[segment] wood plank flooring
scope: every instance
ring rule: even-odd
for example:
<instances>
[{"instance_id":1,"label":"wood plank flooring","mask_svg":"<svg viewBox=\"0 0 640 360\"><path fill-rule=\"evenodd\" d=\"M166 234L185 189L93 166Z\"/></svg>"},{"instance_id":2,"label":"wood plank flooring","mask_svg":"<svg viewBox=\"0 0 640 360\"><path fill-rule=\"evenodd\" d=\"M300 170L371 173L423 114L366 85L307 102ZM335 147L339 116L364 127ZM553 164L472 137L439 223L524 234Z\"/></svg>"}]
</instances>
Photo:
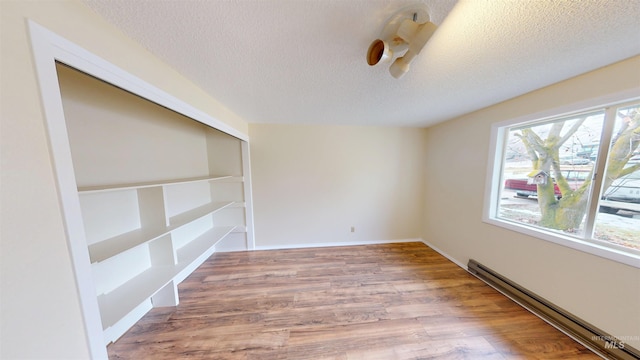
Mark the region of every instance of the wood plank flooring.
<instances>
[{"instance_id":1,"label":"wood plank flooring","mask_svg":"<svg viewBox=\"0 0 640 360\"><path fill-rule=\"evenodd\" d=\"M181 297L179 307L154 309L115 343L108 347L110 359L218 359L222 360L331 359L341 360L442 359L600 359L596 355L469 274L422 243L393 244L215 254L179 286Z\"/></svg>"}]
</instances>

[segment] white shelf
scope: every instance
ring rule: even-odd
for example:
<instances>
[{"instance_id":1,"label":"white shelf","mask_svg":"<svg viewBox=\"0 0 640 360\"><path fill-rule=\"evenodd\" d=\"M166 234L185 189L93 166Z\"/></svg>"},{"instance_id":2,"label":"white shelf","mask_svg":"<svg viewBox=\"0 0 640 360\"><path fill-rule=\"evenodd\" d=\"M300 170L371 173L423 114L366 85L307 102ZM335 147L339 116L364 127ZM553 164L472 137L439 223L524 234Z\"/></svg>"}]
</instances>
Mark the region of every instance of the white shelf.
<instances>
[{"instance_id":1,"label":"white shelf","mask_svg":"<svg viewBox=\"0 0 640 360\"><path fill-rule=\"evenodd\" d=\"M226 177L222 177L218 180L216 182L226 183L229 182L243 182L244 180L244 176L224 176Z\"/></svg>"},{"instance_id":2,"label":"white shelf","mask_svg":"<svg viewBox=\"0 0 640 360\"><path fill-rule=\"evenodd\" d=\"M107 294L97 296L102 318L103 330L114 325L141 304L150 298L171 281L182 271L190 266L226 236L234 230L235 226L214 227L178 250L178 265L153 266Z\"/></svg>"},{"instance_id":3,"label":"white shelf","mask_svg":"<svg viewBox=\"0 0 640 360\"><path fill-rule=\"evenodd\" d=\"M108 294L98 296L98 301L101 313L103 329L113 326L121 319L130 312L153 295L172 280L176 272L175 266L156 266L148 269Z\"/></svg>"},{"instance_id":4,"label":"white shelf","mask_svg":"<svg viewBox=\"0 0 640 360\"><path fill-rule=\"evenodd\" d=\"M178 266L187 266L208 250L216 245L221 240L236 228L233 226L223 226L221 227L214 227L189 243L181 248L177 250Z\"/></svg>"},{"instance_id":5,"label":"white shelf","mask_svg":"<svg viewBox=\"0 0 640 360\"><path fill-rule=\"evenodd\" d=\"M141 245L154 240L191 222L211 214L231 205L235 202L213 202L177 215L170 218L170 226L153 229L139 229L93 244L88 247L91 261L93 263L100 262Z\"/></svg>"},{"instance_id":6,"label":"white shelf","mask_svg":"<svg viewBox=\"0 0 640 360\"><path fill-rule=\"evenodd\" d=\"M170 231L169 228L159 228L157 229L139 229L111 238L102 241L88 246L91 263L95 263L100 262L138 246L154 240L166 234Z\"/></svg>"},{"instance_id":7,"label":"white shelf","mask_svg":"<svg viewBox=\"0 0 640 360\"><path fill-rule=\"evenodd\" d=\"M236 201L238 202L234 202L228 207L235 208L244 208L246 207L246 203L241 201Z\"/></svg>"},{"instance_id":8,"label":"white shelf","mask_svg":"<svg viewBox=\"0 0 640 360\"><path fill-rule=\"evenodd\" d=\"M169 228L173 230L193 221L213 213L231 205L234 204L233 200L228 202L215 202L204 205L182 213L174 216L169 219Z\"/></svg>"},{"instance_id":9,"label":"white shelf","mask_svg":"<svg viewBox=\"0 0 640 360\"><path fill-rule=\"evenodd\" d=\"M230 181L242 181L242 177L226 176L209 176L205 177L201 177L160 181L125 184L110 185L98 186L78 187L78 194L87 194L91 193L112 191L135 190L143 188L187 184L200 182L219 181L223 180Z\"/></svg>"}]
</instances>

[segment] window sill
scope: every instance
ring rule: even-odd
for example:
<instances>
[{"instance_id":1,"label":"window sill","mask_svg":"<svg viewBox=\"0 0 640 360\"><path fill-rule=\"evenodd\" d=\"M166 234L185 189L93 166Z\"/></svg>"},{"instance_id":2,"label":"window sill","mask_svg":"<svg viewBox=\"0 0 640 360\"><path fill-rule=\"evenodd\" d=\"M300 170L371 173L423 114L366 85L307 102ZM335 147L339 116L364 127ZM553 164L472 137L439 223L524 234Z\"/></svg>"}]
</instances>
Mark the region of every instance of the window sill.
<instances>
[{"instance_id":1,"label":"window sill","mask_svg":"<svg viewBox=\"0 0 640 360\"><path fill-rule=\"evenodd\" d=\"M640 255L598 244L598 239L592 242L557 233L520 224L506 220L486 217L482 220L486 223L550 242L590 254L604 258L637 268L640 268Z\"/></svg>"}]
</instances>

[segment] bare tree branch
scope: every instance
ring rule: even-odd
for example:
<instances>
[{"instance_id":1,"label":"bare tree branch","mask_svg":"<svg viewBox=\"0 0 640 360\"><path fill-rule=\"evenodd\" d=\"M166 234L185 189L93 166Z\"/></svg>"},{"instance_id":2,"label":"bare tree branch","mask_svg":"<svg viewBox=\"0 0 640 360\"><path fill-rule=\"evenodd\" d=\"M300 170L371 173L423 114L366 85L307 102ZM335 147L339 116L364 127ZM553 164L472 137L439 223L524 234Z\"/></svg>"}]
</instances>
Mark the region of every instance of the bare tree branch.
<instances>
[{"instance_id":1,"label":"bare tree branch","mask_svg":"<svg viewBox=\"0 0 640 360\"><path fill-rule=\"evenodd\" d=\"M620 172L619 178L630 174L636 171L640 170L640 163L639 163L625 168Z\"/></svg>"},{"instance_id":2,"label":"bare tree branch","mask_svg":"<svg viewBox=\"0 0 640 360\"><path fill-rule=\"evenodd\" d=\"M524 145L527 152L530 158L534 165L534 168L537 168L538 157L533 145L532 145L527 137L522 134L516 133L515 136L519 137Z\"/></svg>"},{"instance_id":3,"label":"bare tree branch","mask_svg":"<svg viewBox=\"0 0 640 360\"><path fill-rule=\"evenodd\" d=\"M583 124L586 120L586 117L583 117L576 122L563 137L559 140L558 147L566 142L571 136L577 132L577 131Z\"/></svg>"},{"instance_id":4,"label":"bare tree branch","mask_svg":"<svg viewBox=\"0 0 640 360\"><path fill-rule=\"evenodd\" d=\"M552 165L556 181L556 183L563 197L567 196L572 190L568 182L562 173L561 170L559 162L555 161L554 160Z\"/></svg>"},{"instance_id":5,"label":"bare tree branch","mask_svg":"<svg viewBox=\"0 0 640 360\"><path fill-rule=\"evenodd\" d=\"M532 130L530 129L523 129L522 132L525 137L526 137L529 144L532 148L534 150L539 154L541 154L545 153L544 141ZM538 158L538 156L535 157Z\"/></svg>"}]
</instances>

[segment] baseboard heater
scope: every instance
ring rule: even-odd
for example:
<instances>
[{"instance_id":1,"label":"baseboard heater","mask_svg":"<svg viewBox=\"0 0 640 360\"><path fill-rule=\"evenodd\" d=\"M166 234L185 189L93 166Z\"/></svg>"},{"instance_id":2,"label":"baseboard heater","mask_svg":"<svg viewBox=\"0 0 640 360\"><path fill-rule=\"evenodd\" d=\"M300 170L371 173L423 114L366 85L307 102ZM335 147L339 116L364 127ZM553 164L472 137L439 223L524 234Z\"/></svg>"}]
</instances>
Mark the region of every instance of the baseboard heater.
<instances>
[{"instance_id":1,"label":"baseboard heater","mask_svg":"<svg viewBox=\"0 0 640 360\"><path fill-rule=\"evenodd\" d=\"M606 359L616 359L627 360L640 359L640 351L628 345L624 339L620 339L610 335L568 312L506 278L476 261L471 259L468 263L468 271L474 275L535 314Z\"/></svg>"}]
</instances>

